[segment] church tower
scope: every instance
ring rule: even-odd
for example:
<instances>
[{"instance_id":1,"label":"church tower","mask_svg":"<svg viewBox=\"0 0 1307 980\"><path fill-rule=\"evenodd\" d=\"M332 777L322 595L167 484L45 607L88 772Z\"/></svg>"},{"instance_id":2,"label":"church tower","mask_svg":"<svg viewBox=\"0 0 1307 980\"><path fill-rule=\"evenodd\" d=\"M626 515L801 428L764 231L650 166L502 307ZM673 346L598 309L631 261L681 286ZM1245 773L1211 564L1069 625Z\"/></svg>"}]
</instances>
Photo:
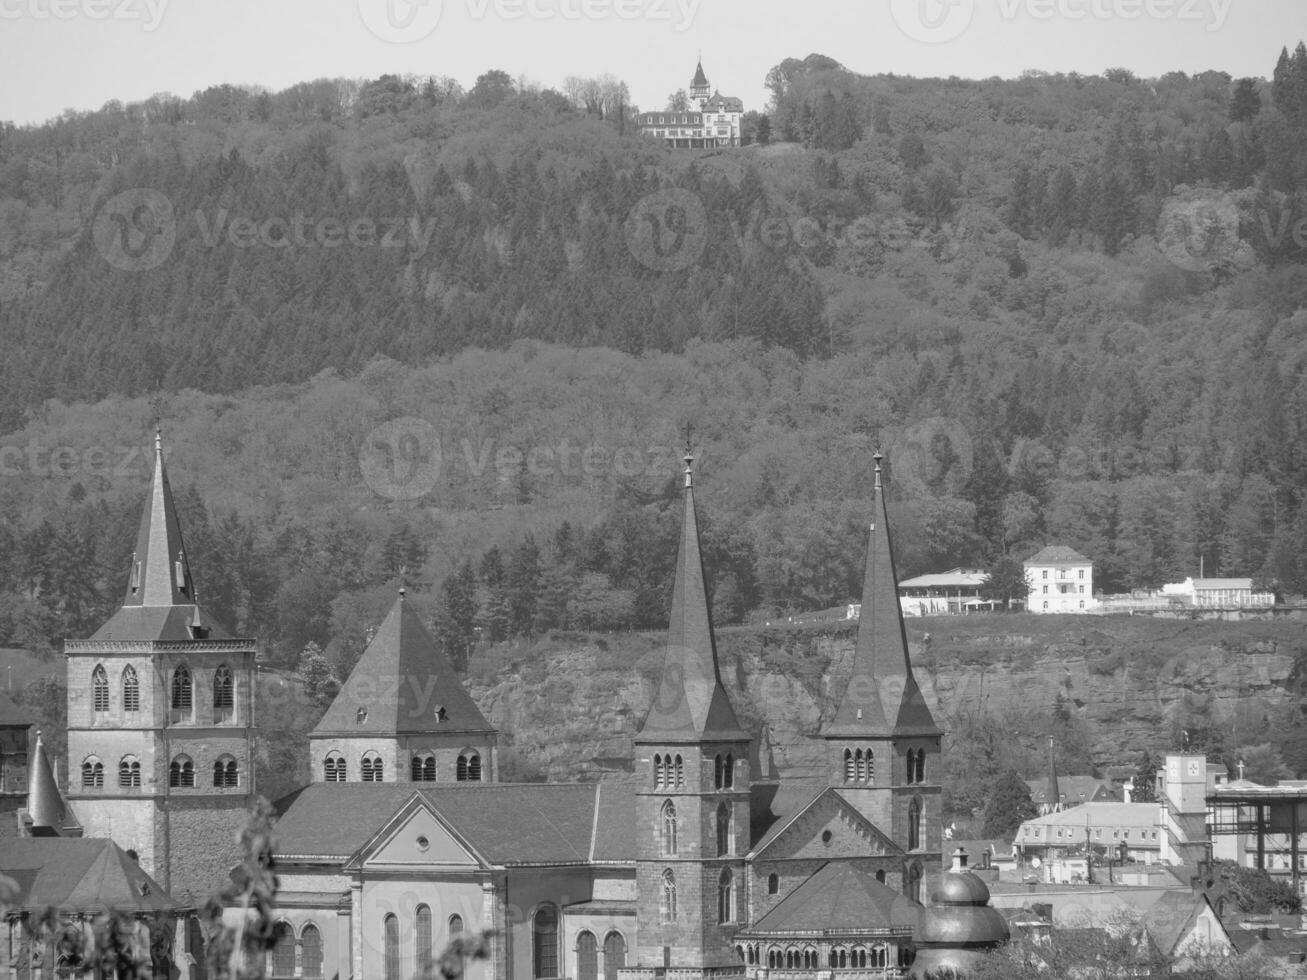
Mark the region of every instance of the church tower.
<instances>
[{"instance_id":1,"label":"church tower","mask_svg":"<svg viewBox=\"0 0 1307 980\"><path fill-rule=\"evenodd\" d=\"M638 965L645 967L671 966L691 970L738 964L732 941L744 918L744 857L750 845L750 738L740 726L721 680L702 563L693 491L692 455L686 452L684 478L684 511L665 655L653 703L635 742L636 765Z\"/></svg>"},{"instance_id":2,"label":"church tower","mask_svg":"<svg viewBox=\"0 0 1307 980\"><path fill-rule=\"evenodd\" d=\"M880 454L876 452L872 507L860 618L851 674L834 716L821 733L825 742L829 783L905 850L902 892L920 902L923 878L942 870L940 752L942 732L936 724L913 675L900 605L886 507Z\"/></svg>"},{"instance_id":3,"label":"church tower","mask_svg":"<svg viewBox=\"0 0 1307 980\"><path fill-rule=\"evenodd\" d=\"M402 591L318 725L309 735L311 773L313 782L496 782L498 776L497 733L464 689L457 672Z\"/></svg>"},{"instance_id":4,"label":"church tower","mask_svg":"<svg viewBox=\"0 0 1307 980\"><path fill-rule=\"evenodd\" d=\"M164 461L161 436L156 433L154 472L129 569L122 607L88 640L67 640L69 799L88 837L108 837L136 854L143 869L177 898L203 898L223 883L240 857L237 835L255 794L252 750L255 641L233 637L199 606Z\"/></svg>"},{"instance_id":5,"label":"church tower","mask_svg":"<svg viewBox=\"0 0 1307 980\"><path fill-rule=\"evenodd\" d=\"M700 58L689 89L689 100L693 108L697 111L703 111L705 105L712 95L711 87L705 73Z\"/></svg>"}]
</instances>

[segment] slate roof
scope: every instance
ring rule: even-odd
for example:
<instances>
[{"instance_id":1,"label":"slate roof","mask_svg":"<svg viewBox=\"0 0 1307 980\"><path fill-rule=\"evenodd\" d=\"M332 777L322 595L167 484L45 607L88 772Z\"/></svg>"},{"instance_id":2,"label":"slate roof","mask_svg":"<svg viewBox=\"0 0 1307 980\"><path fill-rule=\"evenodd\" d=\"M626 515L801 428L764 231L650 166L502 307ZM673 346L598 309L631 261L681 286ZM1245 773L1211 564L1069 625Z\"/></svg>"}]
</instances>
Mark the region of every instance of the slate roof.
<instances>
[{"instance_id":1,"label":"slate roof","mask_svg":"<svg viewBox=\"0 0 1307 980\"><path fill-rule=\"evenodd\" d=\"M833 861L826 864L796 888L755 924L742 932L747 935L771 935L776 936L850 931L887 930L911 931L916 924L920 906L892 888L876 880L872 874L858 870L847 862Z\"/></svg>"},{"instance_id":2,"label":"slate roof","mask_svg":"<svg viewBox=\"0 0 1307 980\"><path fill-rule=\"evenodd\" d=\"M786 778L780 780L767 812L751 820L751 830L753 838L750 850L755 851L766 846L780 833L793 817L811 804L829 788L826 780L818 778Z\"/></svg>"},{"instance_id":3,"label":"slate roof","mask_svg":"<svg viewBox=\"0 0 1307 980\"><path fill-rule=\"evenodd\" d=\"M697 65L695 73L691 83L691 87L707 87L709 83L706 77L701 61Z\"/></svg>"},{"instance_id":4,"label":"slate roof","mask_svg":"<svg viewBox=\"0 0 1307 980\"><path fill-rule=\"evenodd\" d=\"M27 807L34 834L58 835L67 830L80 832L80 825L55 781L52 768L39 731L28 769Z\"/></svg>"},{"instance_id":5,"label":"slate roof","mask_svg":"<svg viewBox=\"0 0 1307 980\"><path fill-rule=\"evenodd\" d=\"M881 456L877 455L861 608L853 668L835 714L821 734L827 738L899 735L941 735L912 672L899 597L881 473Z\"/></svg>"},{"instance_id":6,"label":"slate roof","mask_svg":"<svg viewBox=\"0 0 1307 980\"><path fill-rule=\"evenodd\" d=\"M1064 805L1092 802L1122 802L1123 796L1120 790L1112 786L1105 781L1089 775L1058 776L1058 791ZM1049 777L1025 781L1030 789L1032 801L1037 804L1054 802L1048 799Z\"/></svg>"},{"instance_id":7,"label":"slate roof","mask_svg":"<svg viewBox=\"0 0 1307 980\"><path fill-rule=\"evenodd\" d=\"M110 908L132 912L168 911L183 908L111 840L104 838L27 837L0 839L0 869L18 885L16 894L11 900L15 907L32 910L54 907L62 911L102 911Z\"/></svg>"},{"instance_id":8,"label":"slate roof","mask_svg":"<svg viewBox=\"0 0 1307 980\"><path fill-rule=\"evenodd\" d=\"M1093 562L1068 546L1047 546L1029 558L1025 560L1025 564L1082 564L1089 565Z\"/></svg>"},{"instance_id":9,"label":"slate roof","mask_svg":"<svg viewBox=\"0 0 1307 980\"><path fill-rule=\"evenodd\" d=\"M311 735L318 736L342 736L462 732L487 733L495 731L465 690L453 666L412 607L400 597L386 616L346 681ZM445 708L444 720L437 721L437 709Z\"/></svg>"},{"instance_id":10,"label":"slate roof","mask_svg":"<svg viewBox=\"0 0 1307 980\"><path fill-rule=\"evenodd\" d=\"M712 622L704 576L691 473L687 457L682 532L677 556L672 603L663 666L651 707L635 740L641 742L749 741L749 736L743 731L721 681Z\"/></svg>"},{"instance_id":11,"label":"slate roof","mask_svg":"<svg viewBox=\"0 0 1307 980\"><path fill-rule=\"evenodd\" d=\"M628 781L597 784L510 784L316 783L279 802L280 819L274 832L278 856L343 860L349 858L373 838L417 794L492 865L567 864L634 860L634 786Z\"/></svg>"}]
</instances>

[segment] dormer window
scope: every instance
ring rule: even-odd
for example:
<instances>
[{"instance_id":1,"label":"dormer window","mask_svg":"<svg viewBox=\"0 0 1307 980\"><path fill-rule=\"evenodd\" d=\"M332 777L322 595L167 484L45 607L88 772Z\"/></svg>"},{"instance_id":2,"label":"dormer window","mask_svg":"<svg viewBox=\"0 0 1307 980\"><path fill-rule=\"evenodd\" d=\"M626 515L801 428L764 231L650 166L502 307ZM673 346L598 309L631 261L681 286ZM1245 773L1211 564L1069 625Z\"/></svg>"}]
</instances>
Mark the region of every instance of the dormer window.
<instances>
[{"instance_id":1,"label":"dormer window","mask_svg":"<svg viewBox=\"0 0 1307 980\"><path fill-rule=\"evenodd\" d=\"M367 709L364 707L358 707L356 714L356 724L361 725L366 722L368 715Z\"/></svg>"},{"instance_id":2,"label":"dormer window","mask_svg":"<svg viewBox=\"0 0 1307 980\"><path fill-rule=\"evenodd\" d=\"M179 549L175 563L175 579L177 589L183 593L189 595L189 584L187 580L185 560L184 552Z\"/></svg>"},{"instance_id":3,"label":"dormer window","mask_svg":"<svg viewBox=\"0 0 1307 980\"><path fill-rule=\"evenodd\" d=\"M437 705L434 710L435 720L439 723L447 720L447 713L446 708L442 705Z\"/></svg>"},{"instance_id":4,"label":"dormer window","mask_svg":"<svg viewBox=\"0 0 1307 980\"><path fill-rule=\"evenodd\" d=\"M134 594L139 591L141 580L141 563L137 561L134 552L129 583L130 591Z\"/></svg>"}]
</instances>

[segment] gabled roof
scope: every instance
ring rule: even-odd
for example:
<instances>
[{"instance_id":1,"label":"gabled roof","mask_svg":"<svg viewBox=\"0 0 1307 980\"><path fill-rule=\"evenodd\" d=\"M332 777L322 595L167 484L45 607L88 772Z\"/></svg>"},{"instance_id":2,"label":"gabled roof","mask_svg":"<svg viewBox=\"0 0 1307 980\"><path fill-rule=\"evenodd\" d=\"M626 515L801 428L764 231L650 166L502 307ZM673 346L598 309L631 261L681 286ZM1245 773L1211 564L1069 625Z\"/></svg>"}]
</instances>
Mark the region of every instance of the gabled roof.
<instances>
[{"instance_id":1,"label":"gabled roof","mask_svg":"<svg viewBox=\"0 0 1307 980\"><path fill-rule=\"evenodd\" d=\"M856 869L851 863L832 861L824 865L752 926L742 931L749 936L766 934L779 936L831 932L881 930L911 931L916 924L920 906L902 894L875 879L874 875Z\"/></svg>"},{"instance_id":2,"label":"gabled roof","mask_svg":"<svg viewBox=\"0 0 1307 980\"><path fill-rule=\"evenodd\" d=\"M150 492L143 510L135 547L128 570L126 589L122 606L93 636L92 640L145 640L176 641L209 638L228 638L230 633L199 606L173 497L164 462L161 434L155 433L155 463Z\"/></svg>"},{"instance_id":3,"label":"gabled roof","mask_svg":"<svg viewBox=\"0 0 1307 980\"><path fill-rule=\"evenodd\" d=\"M490 733L495 731L463 687L453 665L422 622L420 616L401 596L382 623L311 736L352 736L433 733Z\"/></svg>"},{"instance_id":4,"label":"gabled roof","mask_svg":"<svg viewBox=\"0 0 1307 980\"><path fill-rule=\"evenodd\" d=\"M36 910L52 907L64 912L119 910L131 912L149 912L173 910L183 908L111 840L106 838L31 837L0 839L0 869L17 884L17 894L11 903L17 908Z\"/></svg>"},{"instance_id":5,"label":"gabled roof","mask_svg":"<svg viewBox=\"0 0 1307 980\"><path fill-rule=\"evenodd\" d=\"M1092 561L1068 546L1047 546L1029 558L1025 560L1024 564L1078 564L1091 565Z\"/></svg>"},{"instance_id":6,"label":"gabled roof","mask_svg":"<svg viewBox=\"0 0 1307 980\"><path fill-rule=\"evenodd\" d=\"M355 857L384 830L400 810L417 797L493 865L561 865L634 860L634 786L628 781L599 784L506 784L314 783L278 803L281 815L274 833L278 857L345 861Z\"/></svg>"},{"instance_id":7,"label":"gabled roof","mask_svg":"<svg viewBox=\"0 0 1307 980\"><path fill-rule=\"evenodd\" d=\"M1122 802L1123 798L1122 793L1106 781L1089 775L1058 776L1058 789L1061 801L1065 804L1079 804L1091 802ZM1049 778L1025 780L1030 789L1032 802L1038 804L1055 802L1049 798Z\"/></svg>"},{"instance_id":8,"label":"gabled roof","mask_svg":"<svg viewBox=\"0 0 1307 980\"><path fill-rule=\"evenodd\" d=\"M913 675L899 598L880 466L882 457L876 453L872 516L869 531L863 590L853 668L834 717L821 733L824 738L941 734Z\"/></svg>"},{"instance_id":9,"label":"gabled roof","mask_svg":"<svg viewBox=\"0 0 1307 980\"><path fill-rule=\"evenodd\" d=\"M767 810L752 817L750 827L752 837L751 850L756 850L766 845L776 836L796 813L808 806L830 786L824 777L800 778L791 777L779 779L779 784L767 803Z\"/></svg>"},{"instance_id":10,"label":"gabled roof","mask_svg":"<svg viewBox=\"0 0 1307 980\"><path fill-rule=\"evenodd\" d=\"M766 830L758 836L749 853L753 856L759 856L805 815L824 802L832 803L846 813L852 823L860 827L870 840L879 841L886 853L902 853L902 848L890 838L854 805L840 794L837 788L821 785L820 781L805 782L795 787L798 795L808 791L806 800L800 805L786 807L786 812L768 825Z\"/></svg>"},{"instance_id":11,"label":"gabled roof","mask_svg":"<svg viewBox=\"0 0 1307 980\"><path fill-rule=\"evenodd\" d=\"M672 603L664 661L652 704L635 742L749 741L749 736L742 730L721 680L703 568L699 533L693 493L692 456L685 456L684 516L676 566Z\"/></svg>"}]
</instances>

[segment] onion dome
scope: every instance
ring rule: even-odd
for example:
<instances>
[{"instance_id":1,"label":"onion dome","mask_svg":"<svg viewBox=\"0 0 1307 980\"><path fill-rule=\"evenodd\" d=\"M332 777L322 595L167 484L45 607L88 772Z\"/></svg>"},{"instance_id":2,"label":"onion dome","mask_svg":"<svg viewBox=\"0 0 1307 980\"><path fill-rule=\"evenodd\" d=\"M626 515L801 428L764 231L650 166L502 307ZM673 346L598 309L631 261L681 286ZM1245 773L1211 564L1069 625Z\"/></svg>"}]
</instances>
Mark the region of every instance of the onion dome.
<instances>
[{"instance_id":1,"label":"onion dome","mask_svg":"<svg viewBox=\"0 0 1307 980\"><path fill-rule=\"evenodd\" d=\"M931 894L931 905L921 910L914 936L917 954L908 976L917 980L951 971L962 974L976 968L987 953L1008 941L1011 935L1006 921L998 911L988 905L990 893L984 881L972 872L965 870L966 854L960 849L954 854L954 869L944 873Z\"/></svg>"}]
</instances>

